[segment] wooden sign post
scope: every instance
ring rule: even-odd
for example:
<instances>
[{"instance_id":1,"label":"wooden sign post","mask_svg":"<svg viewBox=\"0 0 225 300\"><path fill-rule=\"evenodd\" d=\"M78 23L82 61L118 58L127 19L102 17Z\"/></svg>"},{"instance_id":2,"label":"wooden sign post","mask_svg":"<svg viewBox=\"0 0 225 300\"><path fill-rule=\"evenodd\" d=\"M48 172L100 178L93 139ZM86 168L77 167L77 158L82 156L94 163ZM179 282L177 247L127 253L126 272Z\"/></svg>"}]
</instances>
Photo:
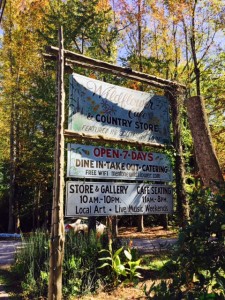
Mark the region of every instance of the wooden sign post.
<instances>
[{"instance_id":1,"label":"wooden sign post","mask_svg":"<svg viewBox=\"0 0 225 300\"><path fill-rule=\"evenodd\" d=\"M55 151L54 172L53 200L52 209L51 237L50 242L50 271L48 291L48 300L62 300L62 270L64 251L64 243L65 237L64 232L63 209L63 201L64 179L64 128L65 103L64 80L64 57L63 34L62 26L59 30L59 45L58 68L57 80L58 84L57 110L56 137Z\"/></svg>"},{"instance_id":2,"label":"wooden sign post","mask_svg":"<svg viewBox=\"0 0 225 300\"><path fill-rule=\"evenodd\" d=\"M144 83L163 90L170 101L171 105L174 136L173 142L176 153L176 162L175 171L176 175L177 207L181 222L186 221L188 217L188 212L186 195L184 181L184 167L181 138L181 132L180 119L182 102L179 99L186 88L180 84L154 76L131 70L123 67L117 66L63 49L63 45L62 28L59 34L60 45L59 49L51 46L47 48L48 54L43 54L47 59L54 60L58 60L58 91L57 114L57 128L56 141L53 203L51 237L50 260L50 273L48 299L62 300L62 269L64 249L63 203L63 193L64 183L63 176L64 154L64 137L74 138L78 140L84 138L95 141L116 141L122 144L146 145L158 148L165 148L164 140L158 137L152 141L148 141L138 138L134 140L130 139L123 139L123 137L117 135L117 140L115 140L115 135L105 137L101 135L94 136L93 133L84 132L85 126L79 131L71 124L72 128L63 131L64 117L64 104L65 98L63 77L65 65L71 74L73 65L126 78ZM117 120L114 118L112 122L122 122L122 126L131 126L131 122L124 118L122 113L122 117L117 115ZM140 123L137 119L135 125L139 127L142 126L144 130L149 130L153 128L145 128L149 120ZM95 117L96 122L100 124L106 122L106 119L99 119L99 115L91 114L91 118ZM129 130L122 132L129 136ZM95 109L101 104L96 102ZM99 126L99 131L104 129ZM102 206L102 214L105 210ZM100 198L95 201L102 201ZM90 108L90 104L85 106ZM156 132L158 127L154 127ZM112 128L116 131L118 129ZM149 209L152 209L149 205Z\"/></svg>"}]
</instances>

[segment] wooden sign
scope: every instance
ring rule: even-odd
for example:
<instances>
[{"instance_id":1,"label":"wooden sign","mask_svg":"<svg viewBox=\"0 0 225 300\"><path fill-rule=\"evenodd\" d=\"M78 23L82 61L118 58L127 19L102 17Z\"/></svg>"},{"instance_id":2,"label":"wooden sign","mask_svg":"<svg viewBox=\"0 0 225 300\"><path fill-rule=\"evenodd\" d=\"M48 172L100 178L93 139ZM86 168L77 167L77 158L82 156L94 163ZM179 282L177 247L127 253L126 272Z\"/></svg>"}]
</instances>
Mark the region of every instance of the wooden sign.
<instances>
[{"instance_id":1,"label":"wooden sign","mask_svg":"<svg viewBox=\"0 0 225 300\"><path fill-rule=\"evenodd\" d=\"M85 182L72 181L67 182L66 201L66 216L97 216L120 215L132 215L155 214L168 214L173 212L172 189L170 186L164 185L156 185L140 183L132 183L98 182Z\"/></svg>"},{"instance_id":2,"label":"wooden sign","mask_svg":"<svg viewBox=\"0 0 225 300\"><path fill-rule=\"evenodd\" d=\"M76 74L72 74L70 78L69 116L69 130L88 135L97 137L121 139L127 141L143 143L168 144L170 141L170 128L169 105L168 99L164 96L158 96L153 94L130 89L114 85Z\"/></svg>"},{"instance_id":3,"label":"wooden sign","mask_svg":"<svg viewBox=\"0 0 225 300\"><path fill-rule=\"evenodd\" d=\"M107 148L99 146L95 146L76 144L68 144L67 169L67 176L75 178L87 178L110 179L150 181L172 181L172 170L169 159L165 154L149 152L130 150Z\"/></svg>"}]
</instances>

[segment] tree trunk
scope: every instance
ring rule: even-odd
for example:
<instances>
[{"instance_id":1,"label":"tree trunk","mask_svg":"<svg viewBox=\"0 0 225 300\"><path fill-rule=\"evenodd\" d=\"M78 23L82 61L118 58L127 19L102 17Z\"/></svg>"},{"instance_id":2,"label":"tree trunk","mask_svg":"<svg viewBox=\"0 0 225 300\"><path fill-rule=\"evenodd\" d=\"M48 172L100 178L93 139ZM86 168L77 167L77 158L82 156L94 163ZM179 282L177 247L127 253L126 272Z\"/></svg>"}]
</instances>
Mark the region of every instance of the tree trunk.
<instances>
[{"instance_id":1,"label":"tree trunk","mask_svg":"<svg viewBox=\"0 0 225 300\"><path fill-rule=\"evenodd\" d=\"M14 212L15 218L15 231L13 232L20 233L20 216L19 203L17 199L15 201L15 207L14 205L15 209L15 214Z\"/></svg>"},{"instance_id":2,"label":"tree trunk","mask_svg":"<svg viewBox=\"0 0 225 300\"><path fill-rule=\"evenodd\" d=\"M10 94L11 101L11 105L10 110L11 108L10 125L10 172L9 193L9 205L8 226L8 232L13 232L14 230L14 207L15 185L15 161L16 157L15 138L15 113L16 115L15 102L14 95ZM8 56L9 56L10 68L10 74L13 78L14 73L13 70L13 62L14 60L12 52L12 48L10 48ZM11 44L12 42L12 33L13 23L11 18L12 14L11 10L12 6L10 1L9 6L10 11L9 15L10 19L9 38Z\"/></svg>"},{"instance_id":3,"label":"tree trunk","mask_svg":"<svg viewBox=\"0 0 225 300\"><path fill-rule=\"evenodd\" d=\"M195 24L196 20L195 19L195 15L197 3L198 0L194 0L194 3L192 12L191 27L191 34L190 41L192 57L194 68L195 79L196 89L197 95L199 96L201 95L200 80L200 73L199 64L197 56L196 45L196 33Z\"/></svg>"},{"instance_id":4,"label":"tree trunk","mask_svg":"<svg viewBox=\"0 0 225 300\"><path fill-rule=\"evenodd\" d=\"M59 42L60 46L59 48L58 71L58 88L57 111L56 143L55 156L54 184L53 191L52 219L51 229L50 250L50 273L49 277L48 298L50 300L62 300L62 270L64 251L64 242L65 236L64 231L63 210L64 176L64 126L65 104L64 79L64 55L63 38L62 27L59 31Z\"/></svg>"},{"instance_id":5,"label":"tree trunk","mask_svg":"<svg viewBox=\"0 0 225 300\"><path fill-rule=\"evenodd\" d=\"M144 232L144 219L143 215L138 215L138 232Z\"/></svg>"},{"instance_id":6,"label":"tree trunk","mask_svg":"<svg viewBox=\"0 0 225 300\"><path fill-rule=\"evenodd\" d=\"M118 235L118 221L117 216L113 216L112 219L112 235L113 237L117 237Z\"/></svg>"},{"instance_id":7,"label":"tree trunk","mask_svg":"<svg viewBox=\"0 0 225 300\"><path fill-rule=\"evenodd\" d=\"M107 227L109 232L109 236L114 238L118 236L118 221L117 216L108 216L106 219L106 225Z\"/></svg>"},{"instance_id":8,"label":"tree trunk","mask_svg":"<svg viewBox=\"0 0 225 300\"><path fill-rule=\"evenodd\" d=\"M164 230L167 230L168 228L168 218L166 214L163 214L161 215L162 219L161 217L162 223L161 221Z\"/></svg>"},{"instance_id":9,"label":"tree trunk","mask_svg":"<svg viewBox=\"0 0 225 300\"><path fill-rule=\"evenodd\" d=\"M9 193L9 205L8 224L8 232L11 233L14 231L14 205L15 185L15 147L14 143L15 137L15 120L14 116L15 112L15 106L13 97L12 96L11 105L11 118L10 123L11 121L10 128L10 174Z\"/></svg>"},{"instance_id":10,"label":"tree trunk","mask_svg":"<svg viewBox=\"0 0 225 300\"><path fill-rule=\"evenodd\" d=\"M223 183L224 181L214 148L209 127L203 98L198 96L190 98L186 100L187 113L191 131L193 139L196 159L203 184L207 187L209 187L213 190L217 190L219 183Z\"/></svg>"},{"instance_id":11,"label":"tree trunk","mask_svg":"<svg viewBox=\"0 0 225 300\"><path fill-rule=\"evenodd\" d=\"M139 63L139 71L142 72L143 72L142 57L142 26L141 21L142 21L141 17L142 19L141 4L141 0L138 0L138 47Z\"/></svg>"},{"instance_id":12,"label":"tree trunk","mask_svg":"<svg viewBox=\"0 0 225 300\"><path fill-rule=\"evenodd\" d=\"M40 227L40 211L39 213L40 207L41 191L41 185L39 184L35 186L34 191L34 195L33 212L33 229L36 229Z\"/></svg>"},{"instance_id":13,"label":"tree trunk","mask_svg":"<svg viewBox=\"0 0 225 300\"><path fill-rule=\"evenodd\" d=\"M185 173L183 153L182 142L181 118L181 109L183 105L182 93L181 95L178 90L174 90L173 93L169 91L166 95L170 100L172 115L173 137L173 143L175 150L176 155L175 158L175 171L176 187L177 207L177 211L179 223L180 227L184 227L188 220L189 216L189 211L187 198L185 188Z\"/></svg>"},{"instance_id":14,"label":"tree trunk","mask_svg":"<svg viewBox=\"0 0 225 300\"><path fill-rule=\"evenodd\" d=\"M90 236L91 231L97 232L96 231L96 217L92 217L94 216L88 218L88 233Z\"/></svg>"}]
</instances>

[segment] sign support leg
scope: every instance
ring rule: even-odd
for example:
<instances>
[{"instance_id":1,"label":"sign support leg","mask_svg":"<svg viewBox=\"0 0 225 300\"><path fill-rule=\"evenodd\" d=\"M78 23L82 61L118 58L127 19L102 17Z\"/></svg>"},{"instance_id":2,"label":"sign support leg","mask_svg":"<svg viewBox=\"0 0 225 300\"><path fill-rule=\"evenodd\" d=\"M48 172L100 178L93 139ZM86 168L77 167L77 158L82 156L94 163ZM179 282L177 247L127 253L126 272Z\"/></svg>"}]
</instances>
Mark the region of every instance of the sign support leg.
<instances>
[{"instance_id":1,"label":"sign support leg","mask_svg":"<svg viewBox=\"0 0 225 300\"><path fill-rule=\"evenodd\" d=\"M63 200L64 178L64 117L65 102L64 81L64 58L63 35L62 26L59 30L59 49L58 66L57 83L58 87L57 108L57 116L55 150L54 173L53 202L52 209L51 239L50 240L50 271L48 293L48 300L62 300L62 270L64 251L64 242L65 236L64 232L63 209Z\"/></svg>"}]
</instances>

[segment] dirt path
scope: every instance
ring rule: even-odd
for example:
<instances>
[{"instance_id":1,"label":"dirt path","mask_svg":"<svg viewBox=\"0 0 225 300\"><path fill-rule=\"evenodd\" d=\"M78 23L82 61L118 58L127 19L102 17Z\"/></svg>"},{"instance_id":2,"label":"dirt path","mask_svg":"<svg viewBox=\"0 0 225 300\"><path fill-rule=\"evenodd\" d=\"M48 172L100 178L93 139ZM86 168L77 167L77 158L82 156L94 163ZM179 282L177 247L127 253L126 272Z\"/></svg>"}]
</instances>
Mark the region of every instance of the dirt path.
<instances>
[{"instance_id":1,"label":"dirt path","mask_svg":"<svg viewBox=\"0 0 225 300\"><path fill-rule=\"evenodd\" d=\"M120 227L119 229L119 233L118 237L123 238L127 238L134 239L138 238L139 239L154 239L177 238L177 230L176 230L172 228L171 227L166 230L161 226L156 226L154 227L145 227L143 232L139 232L137 231L137 227Z\"/></svg>"},{"instance_id":2,"label":"dirt path","mask_svg":"<svg viewBox=\"0 0 225 300\"><path fill-rule=\"evenodd\" d=\"M177 231L171 229L171 228L167 230L163 229L163 227L159 226L153 228L149 227L145 228L144 232L138 232L136 227L128 227L130 228L123 227L119 228L119 233L118 237L124 239L129 240L132 246L133 247L139 250L140 254L145 254L166 250L171 246L172 246L176 243L177 239Z\"/></svg>"},{"instance_id":3,"label":"dirt path","mask_svg":"<svg viewBox=\"0 0 225 300\"><path fill-rule=\"evenodd\" d=\"M5 283L3 279L10 268L10 265L14 262L16 250L17 248L21 243L21 241L19 240L0 240L0 287L0 298L1 300L10 298L10 295L6 292L6 288Z\"/></svg>"},{"instance_id":4,"label":"dirt path","mask_svg":"<svg viewBox=\"0 0 225 300\"><path fill-rule=\"evenodd\" d=\"M14 260L16 249L21 243L21 241L19 240L0 240L0 265L9 265L13 263L14 261Z\"/></svg>"}]
</instances>

